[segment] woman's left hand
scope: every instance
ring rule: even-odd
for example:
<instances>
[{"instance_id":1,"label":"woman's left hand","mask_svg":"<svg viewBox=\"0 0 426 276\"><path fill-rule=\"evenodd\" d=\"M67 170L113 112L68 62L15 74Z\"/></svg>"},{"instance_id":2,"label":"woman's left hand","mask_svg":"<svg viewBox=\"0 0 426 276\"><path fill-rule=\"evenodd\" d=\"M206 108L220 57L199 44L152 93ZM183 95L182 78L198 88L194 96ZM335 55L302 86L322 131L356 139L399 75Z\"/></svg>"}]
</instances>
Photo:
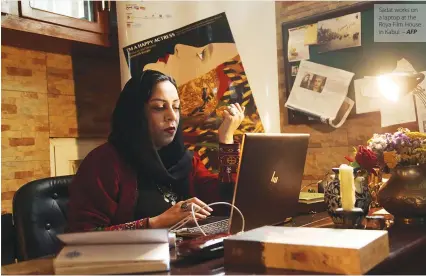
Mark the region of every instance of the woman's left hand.
<instances>
[{"instance_id":1,"label":"woman's left hand","mask_svg":"<svg viewBox=\"0 0 426 276\"><path fill-rule=\"evenodd\" d=\"M236 130L240 125L244 118L245 107L241 107L239 103L229 105L227 109L223 111L223 115L224 119L221 125L218 130L219 142L225 144L233 144L234 142L233 136Z\"/></svg>"}]
</instances>

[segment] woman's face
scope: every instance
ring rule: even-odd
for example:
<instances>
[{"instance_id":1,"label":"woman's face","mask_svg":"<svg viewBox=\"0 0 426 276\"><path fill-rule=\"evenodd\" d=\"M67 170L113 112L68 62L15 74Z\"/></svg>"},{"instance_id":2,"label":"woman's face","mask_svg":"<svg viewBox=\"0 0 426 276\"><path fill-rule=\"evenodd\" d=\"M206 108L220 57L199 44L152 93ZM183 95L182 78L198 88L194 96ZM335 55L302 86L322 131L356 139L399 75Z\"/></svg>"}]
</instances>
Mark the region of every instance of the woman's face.
<instances>
[{"instance_id":1,"label":"woman's face","mask_svg":"<svg viewBox=\"0 0 426 276\"><path fill-rule=\"evenodd\" d=\"M305 75L303 82L304 81L305 82L309 81L310 77L310 75Z\"/></svg>"},{"instance_id":2,"label":"woman's face","mask_svg":"<svg viewBox=\"0 0 426 276\"><path fill-rule=\"evenodd\" d=\"M323 79L324 78L318 77L316 78L315 79L313 86L313 90L316 91L320 91L322 85Z\"/></svg>"},{"instance_id":3,"label":"woman's face","mask_svg":"<svg viewBox=\"0 0 426 276\"><path fill-rule=\"evenodd\" d=\"M171 76L176 80L178 87L188 82L205 74L215 68L222 63L238 55L237 49L234 43L212 43L202 47L195 47L181 44L177 44L175 47L174 54L168 56L167 63L161 62L147 64L144 68L144 70L150 69L158 71Z\"/></svg>"},{"instance_id":4,"label":"woman's face","mask_svg":"<svg viewBox=\"0 0 426 276\"><path fill-rule=\"evenodd\" d=\"M157 150L171 143L174 139L179 122L180 117L179 113L180 103L177 90L173 84L169 81L163 81L155 85L152 95L145 107L150 134L154 145Z\"/></svg>"}]
</instances>

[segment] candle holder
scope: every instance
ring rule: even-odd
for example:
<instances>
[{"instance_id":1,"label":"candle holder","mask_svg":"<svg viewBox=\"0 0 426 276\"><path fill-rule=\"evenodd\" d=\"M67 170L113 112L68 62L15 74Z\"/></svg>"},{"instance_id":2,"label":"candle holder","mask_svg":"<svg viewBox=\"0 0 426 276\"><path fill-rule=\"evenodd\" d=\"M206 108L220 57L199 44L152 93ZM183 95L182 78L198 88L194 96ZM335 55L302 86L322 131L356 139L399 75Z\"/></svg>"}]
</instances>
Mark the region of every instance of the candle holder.
<instances>
[{"instance_id":1,"label":"candle holder","mask_svg":"<svg viewBox=\"0 0 426 276\"><path fill-rule=\"evenodd\" d=\"M358 228L363 228L362 222L365 215L362 209L360 208L354 208L350 210L343 210L343 208L337 208L335 211L336 215L337 214L343 219L343 223L338 225L338 227L343 228L351 229Z\"/></svg>"}]
</instances>

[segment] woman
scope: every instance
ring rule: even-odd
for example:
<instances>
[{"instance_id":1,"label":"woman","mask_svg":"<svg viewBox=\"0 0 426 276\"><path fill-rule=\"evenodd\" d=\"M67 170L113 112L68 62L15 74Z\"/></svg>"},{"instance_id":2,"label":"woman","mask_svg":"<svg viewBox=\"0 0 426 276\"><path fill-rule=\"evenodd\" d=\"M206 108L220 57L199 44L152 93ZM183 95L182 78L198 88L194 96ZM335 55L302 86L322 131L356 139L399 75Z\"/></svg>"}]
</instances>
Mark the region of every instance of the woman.
<instances>
[{"instance_id":1,"label":"woman","mask_svg":"<svg viewBox=\"0 0 426 276\"><path fill-rule=\"evenodd\" d=\"M300 87L304 88L309 89L310 85L310 78L311 78L310 74L305 74L305 75L301 82Z\"/></svg>"},{"instance_id":2,"label":"woman","mask_svg":"<svg viewBox=\"0 0 426 276\"><path fill-rule=\"evenodd\" d=\"M173 54L168 55L160 61L154 63L150 63L144 66L144 70L149 69L159 71L165 74L173 76L178 86L180 86L192 80L201 76L214 69L219 65L226 61L231 59L238 55L238 52L235 43L211 43L201 47L197 47L181 44L176 44Z\"/></svg>"},{"instance_id":3,"label":"woman","mask_svg":"<svg viewBox=\"0 0 426 276\"><path fill-rule=\"evenodd\" d=\"M324 87L326 78L318 75L314 75L314 77L312 81L312 86L311 90L321 93Z\"/></svg>"},{"instance_id":4,"label":"woman","mask_svg":"<svg viewBox=\"0 0 426 276\"><path fill-rule=\"evenodd\" d=\"M68 228L69 232L99 230L116 230L150 228L167 228L178 222L190 214L192 203L197 207L204 207L207 203L229 199L233 192L232 178L238 164L239 149L237 144L233 144L233 134L244 117L244 109L237 104L224 111L224 119L219 129L219 155L220 171L219 175L210 173L199 159L186 150L183 143L180 121L180 104L176 84L173 79L157 71L147 70L140 76L134 76L126 84L120 96L113 114L112 123L112 130L107 142L89 153L80 166L69 188L70 197L68 215ZM198 214L196 218L203 219L213 211L209 206Z\"/></svg>"}]
</instances>

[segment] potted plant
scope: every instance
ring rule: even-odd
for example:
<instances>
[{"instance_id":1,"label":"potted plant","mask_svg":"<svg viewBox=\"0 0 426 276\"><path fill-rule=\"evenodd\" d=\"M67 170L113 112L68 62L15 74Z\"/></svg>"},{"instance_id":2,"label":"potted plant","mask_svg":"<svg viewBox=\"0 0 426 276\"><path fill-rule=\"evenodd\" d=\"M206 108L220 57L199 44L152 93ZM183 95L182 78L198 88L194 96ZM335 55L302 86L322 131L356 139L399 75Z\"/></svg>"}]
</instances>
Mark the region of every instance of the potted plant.
<instances>
[{"instance_id":1,"label":"potted plant","mask_svg":"<svg viewBox=\"0 0 426 276\"><path fill-rule=\"evenodd\" d=\"M390 179L381 186L378 195L378 200L381 206L394 216L396 221L402 221L406 223L420 222L422 223L426 222L426 133L412 132L408 129L400 128L396 133L374 134L367 144L367 148L376 154L377 160L377 164L383 171L392 173Z\"/></svg>"}]
</instances>

